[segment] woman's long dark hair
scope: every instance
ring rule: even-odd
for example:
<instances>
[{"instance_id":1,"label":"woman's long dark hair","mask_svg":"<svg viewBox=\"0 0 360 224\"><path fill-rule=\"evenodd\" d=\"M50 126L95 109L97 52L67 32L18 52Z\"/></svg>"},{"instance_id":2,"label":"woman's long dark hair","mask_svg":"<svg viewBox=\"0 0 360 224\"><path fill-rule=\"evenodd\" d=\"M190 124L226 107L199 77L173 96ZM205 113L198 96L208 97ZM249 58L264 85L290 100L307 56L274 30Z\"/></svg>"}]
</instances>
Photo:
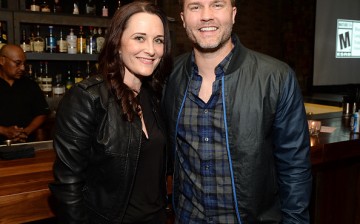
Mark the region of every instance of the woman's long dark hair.
<instances>
[{"instance_id":1,"label":"woman's long dark hair","mask_svg":"<svg viewBox=\"0 0 360 224\"><path fill-rule=\"evenodd\" d=\"M160 8L151 3L143 1L136 1L122 7L116 12L111 21L106 35L104 44L99 56L99 72L102 74L109 85L111 90L116 97L123 110L124 116L125 119L131 122L138 113L139 103L133 92L124 82L125 68L122 60L119 54L122 36L124 31L127 27L128 21L134 14L143 12L157 15L162 21L164 28L164 53L160 62L151 77L147 77L142 80L143 84L150 86L157 95L160 96L166 76L170 74L172 67L171 46L170 33L167 18Z\"/></svg>"}]
</instances>

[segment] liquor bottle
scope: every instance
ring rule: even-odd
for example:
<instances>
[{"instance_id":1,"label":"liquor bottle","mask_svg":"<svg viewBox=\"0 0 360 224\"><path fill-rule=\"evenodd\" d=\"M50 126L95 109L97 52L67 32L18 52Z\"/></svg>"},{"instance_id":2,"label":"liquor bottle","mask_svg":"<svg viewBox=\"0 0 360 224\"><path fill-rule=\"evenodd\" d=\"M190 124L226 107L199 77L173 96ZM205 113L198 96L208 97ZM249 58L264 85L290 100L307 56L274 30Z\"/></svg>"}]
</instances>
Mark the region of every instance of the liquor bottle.
<instances>
[{"instance_id":1,"label":"liquor bottle","mask_svg":"<svg viewBox=\"0 0 360 224\"><path fill-rule=\"evenodd\" d=\"M77 38L77 53L84 54L82 53L86 53L86 38L83 32L83 28L81 25L79 31Z\"/></svg>"},{"instance_id":2,"label":"liquor bottle","mask_svg":"<svg viewBox=\"0 0 360 224\"><path fill-rule=\"evenodd\" d=\"M28 71L26 76L30 79L35 81L32 67L32 64L29 64L28 67Z\"/></svg>"},{"instance_id":3,"label":"liquor bottle","mask_svg":"<svg viewBox=\"0 0 360 224\"><path fill-rule=\"evenodd\" d=\"M108 17L108 7L107 0L102 0L102 7L101 5L102 14L100 14L104 17Z\"/></svg>"},{"instance_id":4,"label":"liquor bottle","mask_svg":"<svg viewBox=\"0 0 360 224\"><path fill-rule=\"evenodd\" d=\"M65 93L65 86L63 80L63 75L60 73L59 73L54 76L53 87L52 86L53 92L53 96L54 98L63 96Z\"/></svg>"},{"instance_id":5,"label":"liquor bottle","mask_svg":"<svg viewBox=\"0 0 360 224\"><path fill-rule=\"evenodd\" d=\"M90 15L96 15L96 5L95 0L87 0L85 6L85 14Z\"/></svg>"},{"instance_id":6,"label":"liquor bottle","mask_svg":"<svg viewBox=\"0 0 360 224\"><path fill-rule=\"evenodd\" d=\"M41 26L37 25L37 33L35 38L34 39L34 52L38 52L40 53L44 52L45 43L43 38L40 35L40 27Z\"/></svg>"},{"instance_id":7,"label":"liquor bottle","mask_svg":"<svg viewBox=\"0 0 360 224\"><path fill-rule=\"evenodd\" d=\"M50 6L48 2L48 0L43 0L41 6L40 7L40 11L43 12L51 12Z\"/></svg>"},{"instance_id":8,"label":"liquor bottle","mask_svg":"<svg viewBox=\"0 0 360 224\"><path fill-rule=\"evenodd\" d=\"M34 51L34 46L35 36L33 30L32 30L29 38L30 44L30 51Z\"/></svg>"},{"instance_id":9,"label":"liquor bottle","mask_svg":"<svg viewBox=\"0 0 360 224\"><path fill-rule=\"evenodd\" d=\"M74 85L74 81L73 76L71 71L71 67L69 66L67 73L65 86L66 90L72 89L70 88Z\"/></svg>"},{"instance_id":10,"label":"liquor bottle","mask_svg":"<svg viewBox=\"0 0 360 224\"><path fill-rule=\"evenodd\" d=\"M77 37L78 36L74 35L73 29L71 27L69 35L68 34L66 40L68 44L67 45L68 48L67 49L68 54L76 54L77 52Z\"/></svg>"},{"instance_id":11,"label":"liquor bottle","mask_svg":"<svg viewBox=\"0 0 360 224\"><path fill-rule=\"evenodd\" d=\"M57 52L56 51L57 42L56 39L53 35L53 26L49 26L49 34L46 38L46 52L53 53Z\"/></svg>"},{"instance_id":12,"label":"liquor bottle","mask_svg":"<svg viewBox=\"0 0 360 224\"><path fill-rule=\"evenodd\" d=\"M98 33L96 38L97 52L98 53L100 53L102 49L105 39L103 33L102 34L102 29L100 26L98 29Z\"/></svg>"},{"instance_id":13,"label":"liquor bottle","mask_svg":"<svg viewBox=\"0 0 360 224\"><path fill-rule=\"evenodd\" d=\"M77 15L81 14L80 13L79 8L80 7L79 2L78 0L74 0L73 3L73 10L72 14Z\"/></svg>"},{"instance_id":14,"label":"liquor bottle","mask_svg":"<svg viewBox=\"0 0 360 224\"><path fill-rule=\"evenodd\" d=\"M121 7L121 1L119 0L118 3L117 9L118 11Z\"/></svg>"},{"instance_id":15,"label":"liquor bottle","mask_svg":"<svg viewBox=\"0 0 360 224\"><path fill-rule=\"evenodd\" d=\"M94 30L92 26L90 26L89 29L89 33L86 39L86 53L91 54L95 54L96 52L96 41L94 36L93 31Z\"/></svg>"},{"instance_id":16,"label":"liquor bottle","mask_svg":"<svg viewBox=\"0 0 360 224\"><path fill-rule=\"evenodd\" d=\"M45 96L47 97L51 97L52 89L52 77L48 72L48 63L46 60L44 63L44 71L41 78L42 88L42 90Z\"/></svg>"},{"instance_id":17,"label":"liquor bottle","mask_svg":"<svg viewBox=\"0 0 360 224\"><path fill-rule=\"evenodd\" d=\"M0 21L0 50L2 47L3 46L7 44L7 33L4 28L4 23Z\"/></svg>"},{"instance_id":18,"label":"liquor bottle","mask_svg":"<svg viewBox=\"0 0 360 224\"><path fill-rule=\"evenodd\" d=\"M61 5L60 0L54 0L53 8L53 12L56 13L61 13L63 12L62 3Z\"/></svg>"},{"instance_id":19,"label":"liquor bottle","mask_svg":"<svg viewBox=\"0 0 360 224\"><path fill-rule=\"evenodd\" d=\"M92 75L91 68L90 67L90 63L88 60L86 63L86 70L85 79L87 79L91 77Z\"/></svg>"},{"instance_id":20,"label":"liquor bottle","mask_svg":"<svg viewBox=\"0 0 360 224\"><path fill-rule=\"evenodd\" d=\"M62 29L60 30L59 39L57 41L58 52L63 53L67 53L68 48L67 43L67 42L63 36L63 34Z\"/></svg>"},{"instance_id":21,"label":"liquor bottle","mask_svg":"<svg viewBox=\"0 0 360 224\"><path fill-rule=\"evenodd\" d=\"M23 50L25 52L30 52L31 50L30 40L31 39L27 38L26 34L26 30L24 28L22 31L22 37L20 42L20 46Z\"/></svg>"},{"instance_id":22,"label":"liquor bottle","mask_svg":"<svg viewBox=\"0 0 360 224\"><path fill-rule=\"evenodd\" d=\"M39 63L39 69L38 73L35 74L35 80L38 85L39 85L40 89L42 89L42 82L43 68L43 64L44 64L41 60Z\"/></svg>"},{"instance_id":23,"label":"liquor bottle","mask_svg":"<svg viewBox=\"0 0 360 224\"><path fill-rule=\"evenodd\" d=\"M37 12L41 11L40 10L40 6L37 0L32 0L32 2L30 6L30 11Z\"/></svg>"},{"instance_id":24,"label":"liquor bottle","mask_svg":"<svg viewBox=\"0 0 360 224\"><path fill-rule=\"evenodd\" d=\"M83 76L83 75L79 66L78 65L77 70L75 76L75 80L74 78L75 83L79 83L80 82L84 79Z\"/></svg>"}]
</instances>

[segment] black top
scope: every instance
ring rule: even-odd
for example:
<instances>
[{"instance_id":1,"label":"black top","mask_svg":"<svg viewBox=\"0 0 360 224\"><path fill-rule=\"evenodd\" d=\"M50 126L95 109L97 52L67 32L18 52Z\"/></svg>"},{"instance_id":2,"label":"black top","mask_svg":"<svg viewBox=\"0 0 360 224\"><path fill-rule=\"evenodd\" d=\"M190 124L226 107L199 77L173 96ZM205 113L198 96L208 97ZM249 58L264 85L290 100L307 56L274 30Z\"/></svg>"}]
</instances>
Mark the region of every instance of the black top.
<instances>
[{"instance_id":1,"label":"black top","mask_svg":"<svg viewBox=\"0 0 360 224\"><path fill-rule=\"evenodd\" d=\"M15 81L11 87L4 79L0 78L0 126L11 126L16 125L20 127L25 127L30 124L33 118L39 115L48 114L49 112L49 108L44 96L40 88L37 83L25 77ZM5 140L5 136L0 136L0 144Z\"/></svg>"},{"instance_id":2,"label":"black top","mask_svg":"<svg viewBox=\"0 0 360 224\"><path fill-rule=\"evenodd\" d=\"M134 185L129 204L122 223L135 223L139 222L150 223L159 223L167 221L165 212L166 200L162 192L163 188L161 184L164 178L164 168L166 160L165 157L165 146L166 142L165 137L158 126L153 113L153 109L151 103L151 97L146 89L142 88L139 94L140 103L145 123L149 138L147 139L143 132L143 141L141 146L139 162L137 168Z\"/></svg>"}]
</instances>

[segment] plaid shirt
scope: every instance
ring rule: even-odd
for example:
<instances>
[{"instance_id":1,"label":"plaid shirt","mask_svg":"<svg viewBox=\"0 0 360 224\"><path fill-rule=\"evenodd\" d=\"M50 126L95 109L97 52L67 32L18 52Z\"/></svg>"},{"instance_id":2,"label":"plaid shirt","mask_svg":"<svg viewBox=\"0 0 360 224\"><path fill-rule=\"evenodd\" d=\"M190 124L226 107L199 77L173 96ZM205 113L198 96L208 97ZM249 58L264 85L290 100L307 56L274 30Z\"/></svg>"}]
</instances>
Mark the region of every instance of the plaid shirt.
<instances>
[{"instance_id":1,"label":"plaid shirt","mask_svg":"<svg viewBox=\"0 0 360 224\"><path fill-rule=\"evenodd\" d=\"M177 206L177 212L176 223L225 223L227 224L237 223L236 215L235 213L230 171L225 139L225 132L221 89L222 85L222 79L233 53L232 51L215 69L216 79L212 87L212 94L208 102L204 103L198 96L202 81L202 77L198 73L198 68L194 61L194 55L192 55L192 67L193 77L190 84L184 107L179 122L177 137L178 150L177 153L179 164L179 202Z\"/></svg>"}]
</instances>

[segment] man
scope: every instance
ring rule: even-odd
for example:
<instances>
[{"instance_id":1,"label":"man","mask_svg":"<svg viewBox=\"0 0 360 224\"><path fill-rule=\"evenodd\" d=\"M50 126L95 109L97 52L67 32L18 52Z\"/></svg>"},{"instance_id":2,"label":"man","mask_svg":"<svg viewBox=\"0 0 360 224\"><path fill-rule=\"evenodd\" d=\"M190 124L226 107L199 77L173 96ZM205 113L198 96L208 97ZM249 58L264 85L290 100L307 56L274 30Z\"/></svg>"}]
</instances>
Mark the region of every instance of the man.
<instances>
[{"instance_id":1,"label":"man","mask_svg":"<svg viewBox=\"0 0 360 224\"><path fill-rule=\"evenodd\" d=\"M309 158L309 136L302 96L293 71L286 64L268 56L255 52L244 47L232 30L236 13L235 0L179 0L182 7L181 17L188 36L193 43L193 51L177 58L174 69L167 82L163 100L163 104L169 129L170 142L175 154L173 202L177 223L309 223L308 209L311 191L311 164Z\"/></svg>"},{"instance_id":2,"label":"man","mask_svg":"<svg viewBox=\"0 0 360 224\"><path fill-rule=\"evenodd\" d=\"M33 81L23 76L25 69L25 55L20 46L10 44L2 47L0 51L0 144L4 144L4 140L9 139L13 142L23 142L35 140L33 134L36 129L40 127L46 119L49 112L49 109L46 101L38 85Z\"/></svg>"}]
</instances>

